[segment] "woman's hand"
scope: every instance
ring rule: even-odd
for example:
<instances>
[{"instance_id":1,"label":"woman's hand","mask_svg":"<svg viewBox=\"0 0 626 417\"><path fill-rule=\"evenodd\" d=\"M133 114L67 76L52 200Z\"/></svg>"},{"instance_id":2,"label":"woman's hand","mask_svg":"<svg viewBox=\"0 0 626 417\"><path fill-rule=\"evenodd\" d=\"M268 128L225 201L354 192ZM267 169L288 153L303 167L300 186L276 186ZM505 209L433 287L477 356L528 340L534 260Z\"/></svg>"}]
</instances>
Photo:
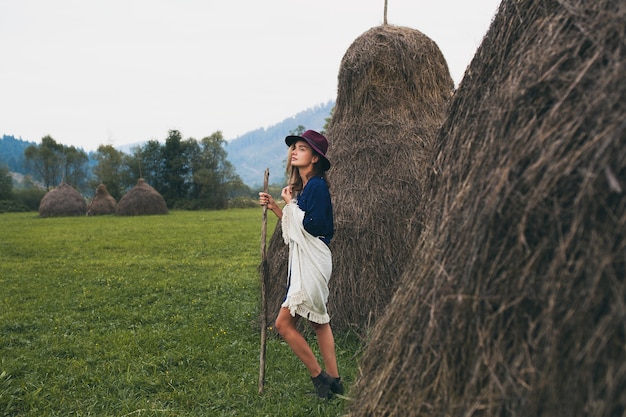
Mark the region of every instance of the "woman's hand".
<instances>
[{"instance_id":1,"label":"woman's hand","mask_svg":"<svg viewBox=\"0 0 626 417\"><path fill-rule=\"evenodd\" d=\"M278 205L270 194L262 192L259 192L259 202L261 206L265 206L274 213L277 217L282 218L282 208Z\"/></svg>"},{"instance_id":2,"label":"woman's hand","mask_svg":"<svg viewBox=\"0 0 626 417\"><path fill-rule=\"evenodd\" d=\"M262 192L259 192L259 203L261 206L265 206L270 210L272 210L278 206L270 194Z\"/></svg>"},{"instance_id":3,"label":"woman's hand","mask_svg":"<svg viewBox=\"0 0 626 417\"><path fill-rule=\"evenodd\" d=\"M281 196L287 205L288 204L289 204L292 199L292 196L293 194L291 186L287 186L282 189Z\"/></svg>"}]
</instances>

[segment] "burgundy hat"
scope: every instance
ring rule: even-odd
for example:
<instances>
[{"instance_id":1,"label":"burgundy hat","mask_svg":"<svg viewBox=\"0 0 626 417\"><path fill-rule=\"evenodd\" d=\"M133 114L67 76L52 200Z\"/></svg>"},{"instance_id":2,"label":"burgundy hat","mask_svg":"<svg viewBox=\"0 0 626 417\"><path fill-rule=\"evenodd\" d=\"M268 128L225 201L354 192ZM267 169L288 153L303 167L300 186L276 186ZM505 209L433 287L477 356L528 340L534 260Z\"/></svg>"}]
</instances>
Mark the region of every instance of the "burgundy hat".
<instances>
[{"instance_id":1,"label":"burgundy hat","mask_svg":"<svg viewBox=\"0 0 626 417\"><path fill-rule=\"evenodd\" d=\"M287 136L285 139L286 144L290 146L294 143L299 140L305 140L312 148L315 152L321 156L324 163L324 172L330 168L330 162L326 156L326 153L328 149L328 142L326 138L321 134L313 130L307 130L301 136L293 135Z\"/></svg>"}]
</instances>

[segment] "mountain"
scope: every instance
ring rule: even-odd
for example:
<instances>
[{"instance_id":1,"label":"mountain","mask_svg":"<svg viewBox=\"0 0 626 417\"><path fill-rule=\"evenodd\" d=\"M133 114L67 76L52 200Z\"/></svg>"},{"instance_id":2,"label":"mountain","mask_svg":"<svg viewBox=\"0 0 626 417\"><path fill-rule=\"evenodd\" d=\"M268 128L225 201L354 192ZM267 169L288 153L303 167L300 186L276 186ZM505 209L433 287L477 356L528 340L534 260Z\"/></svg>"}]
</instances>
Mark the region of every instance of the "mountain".
<instances>
[{"instance_id":1,"label":"mountain","mask_svg":"<svg viewBox=\"0 0 626 417\"><path fill-rule=\"evenodd\" d=\"M257 129L228 141L225 149L228 155L227 159L229 160L244 183L251 187L259 187L263 184L264 170L269 167L270 175L269 180L270 184L282 184L286 181L285 174L287 148L283 139L300 126L319 131L323 130L334 106L334 100L301 112L270 127Z\"/></svg>"}]
</instances>

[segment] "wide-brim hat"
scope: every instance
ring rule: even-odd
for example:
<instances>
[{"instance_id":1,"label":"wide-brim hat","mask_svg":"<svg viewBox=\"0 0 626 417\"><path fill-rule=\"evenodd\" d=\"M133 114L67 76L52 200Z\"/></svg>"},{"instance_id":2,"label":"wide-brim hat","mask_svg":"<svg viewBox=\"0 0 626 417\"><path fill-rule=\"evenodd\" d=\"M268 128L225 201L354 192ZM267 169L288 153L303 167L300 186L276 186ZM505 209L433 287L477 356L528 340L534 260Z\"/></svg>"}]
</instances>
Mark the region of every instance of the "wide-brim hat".
<instances>
[{"instance_id":1,"label":"wide-brim hat","mask_svg":"<svg viewBox=\"0 0 626 417\"><path fill-rule=\"evenodd\" d=\"M328 148L328 142L326 138L321 134L313 130L308 130L300 135L290 135L285 138L285 142L289 147L294 143L299 140L305 140L311 147L321 158L323 163L323 167L324 171L328 170L331 165L326 155Z\"/></svg>"}]
</instances>

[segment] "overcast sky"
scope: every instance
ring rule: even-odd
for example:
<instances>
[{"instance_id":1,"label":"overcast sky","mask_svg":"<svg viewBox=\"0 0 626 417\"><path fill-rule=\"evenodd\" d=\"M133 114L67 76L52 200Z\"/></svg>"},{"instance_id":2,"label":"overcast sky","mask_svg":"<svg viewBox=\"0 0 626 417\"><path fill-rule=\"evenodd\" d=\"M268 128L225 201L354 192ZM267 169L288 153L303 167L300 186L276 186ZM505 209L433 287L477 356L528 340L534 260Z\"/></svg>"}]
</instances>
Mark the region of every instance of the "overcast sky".
<instances>
[{"instance_id":1,"label":"overcast sky","mask_svg":"<svg viewBox=\"0 0 626 417\"><path fill-rule=\"evenodd\" d=\"M384 0L68 0L0 0L0 133L39 143L43 136L50 135L59 143L95 150L100 144L124 145L150 139L165 140L170 129L179 129L184 137L200 139L220 130L228 140L255 129L272 125L311 107L335 99L340 61L351 43L370 28L383 23ZM490 24L501 0L388 0L388 23L418 29L436 42L446 58L453 79L458 84Z\"/></svg>"}]
</instances>

